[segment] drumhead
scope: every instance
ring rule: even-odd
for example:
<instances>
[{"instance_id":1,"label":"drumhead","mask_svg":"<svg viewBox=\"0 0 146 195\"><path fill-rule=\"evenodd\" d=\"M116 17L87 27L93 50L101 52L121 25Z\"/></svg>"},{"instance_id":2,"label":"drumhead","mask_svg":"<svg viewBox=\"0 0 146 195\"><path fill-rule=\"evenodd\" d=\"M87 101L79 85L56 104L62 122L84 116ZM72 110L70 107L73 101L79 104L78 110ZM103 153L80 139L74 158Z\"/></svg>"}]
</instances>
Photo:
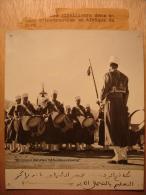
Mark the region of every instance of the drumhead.
<instances>
[{"instance_id":1,"label":"drumhead","mask_svg":"<svg viewBox=\"0 0 146 195\"><path fill-rule=\"evenodd\" d=\"M130 116L130 129L135 132L139 131L144 128L144 110L137 110L133 112Z\"/></svg>"},{"instance_id":2,"label":"drumhead","mask_svg":"<svg viewBox=\"0 0 146 195\"><path fill-rule=\"evenodd\" d=\"M64 122L65 114L58 114L54 120L54 121L56 124L60 124L60 123Z\"/></svg>"},{"instance_id":3,"label":"drumhead","mask_svg":"<svg viewBox=\"0 0 146 195\"><path fill-rule=\"evenodd\" d=\"M83 123L84 128L85 127L89 127L93 125L94 123L94 119L92 118L88 118L84 120Z\"/></svg>"},{"instance_id":4,"label":"drumhead","mask_svg":"<svg viewBox=\"0 0 146 195\"><path fill-rule=\"evenodd\" d=\"M35 127L41 122L42 118L38 116L32 116L28 119L27 123L28 127L33 128L31 127Z\"/></svg>"}]
</instances>

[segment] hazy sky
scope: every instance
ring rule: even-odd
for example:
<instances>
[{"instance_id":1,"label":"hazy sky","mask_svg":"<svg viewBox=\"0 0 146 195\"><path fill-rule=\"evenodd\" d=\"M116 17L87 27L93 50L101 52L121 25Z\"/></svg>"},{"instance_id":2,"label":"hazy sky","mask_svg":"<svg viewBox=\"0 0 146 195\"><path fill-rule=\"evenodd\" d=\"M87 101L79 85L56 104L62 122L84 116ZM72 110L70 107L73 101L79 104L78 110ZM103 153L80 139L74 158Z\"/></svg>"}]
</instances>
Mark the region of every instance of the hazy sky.
<instances>
[{"instance_id":1,"label":"hazy sky","mask_svg":"<svg viewBox=\"0 0 146 195\"><path fill-rule=\"evenodd\" d=\"M5 98L9 100L14 100L15 96L21 94L28 92L31 102L36 103L36 99L41 88L43 82L45 86L45 89L48 93L51 100L51 94L54 89L59 90L58 99L66 105L74 105L75 101L74 100L75 96L81 96L83 106L84 105L89 103L93 109L98 109L96 102L96 97L92 79L92 77L87 76L87 71L89 64L89 58L91 59L96 79L99 95L103 84L103 77L109 68L108 60L111 55L117 56L120 59L119 70L126 74L129 78L129 88L130 92L128 104L130 111L144 107L144 84L143 45L143 38L141 33L135 32L118 31L88 30L56 30L32 31L16 31L7 33L6 40L5 92Z\"/></svg>"}]
</instances>

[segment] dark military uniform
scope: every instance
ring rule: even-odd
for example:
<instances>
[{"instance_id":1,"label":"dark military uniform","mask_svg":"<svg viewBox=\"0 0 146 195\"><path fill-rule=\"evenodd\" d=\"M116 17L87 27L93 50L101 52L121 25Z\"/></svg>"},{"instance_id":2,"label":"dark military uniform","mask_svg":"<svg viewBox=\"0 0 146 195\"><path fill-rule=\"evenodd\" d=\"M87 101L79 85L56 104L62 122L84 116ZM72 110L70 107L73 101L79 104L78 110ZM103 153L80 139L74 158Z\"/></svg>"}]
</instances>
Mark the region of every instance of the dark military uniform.
<instances>
[{"instance_id":1,"label":"dark military uniform","mask_svg":"<svg viewBox=\"0 0 146 195\"><path fill-rule=\"evenodd\" d=\"M86 111L86 117L94 118L93 113L92 115L91 111Z\"/></svg>"},{"instance_id":2,"label":"dark military uniform","mask_svg":"<svg viewBox=\"0 0 146 195\"><path fill-rule=\"evenodd\" d=\"M63 133L63 139L64 141L63 142L67 144L68 143L76 144L75 143L75 128L74 130L73 126L72 124L72 127L67 130L67 131ZM72 114L71 109L70 111L66 113L67 120L71 120L69 121L73 124L74 120L74 118Z\"/></svg>"},{"instance_id":3,"label":"dark military uniform","mask_svg":"<svg viewBox=\"0 0 146 195\"><path fill-rule=\"evenodd\" d=\"M21 106L19 108L18 106L18 111L20 116L31 116L33 114L37 114L37 112L33 105L30 101L27 101L27 103L19 105Z\"/></svg>"},{"instance_id":4,"label":"dark military uniform","mask_svg":"<svg viewBox=\"0 0 146 195\"><path fill-rule=\"evenodd\" d=\"M16 111L17 115L21 118L23 116L30 116L37 113L33 105L32 105L28 100L26 104L19 104L21 105L17 106L17 110ZM20 126L17 139L18 143L23 144L21 145L25 145L30 142L31 142L31 133L30 131L26 131L25 128L24 130L22 124L20 124Z\"/></svg>"},{"instance_id":5,"label":"dark military uniform","mask_svg":"<svg viewBox=\"0 0 146 195\"><path fill-rule=\"evenodd\" d=\"M104 146L105 144L105 130L104 117L104 113L103 109L101 109L99 110L98 119L98 125L99 135L99 139L98 144Z\"/></svg>"},{"instance_id":6,"label":"dark military uniform","mask_svg":"<svg viewBox=\"0 0 146 195\"><path fill-rule=\"evenodd\" d=\"M4 137L5 139L5 143L7 143L7 136L8 138L7 131L7 127L9 123L10 120L9 119L7 113L7 111L5 111L5 133Z\"/></svg>"},{"instance_id":7,"label":"dark military uniform","mask_svg":"<svg viewBox=\"0 0 146 195\"><path fill-rule=\"evenodd\" d=\"M40 141L44 141L48 144L49 144L53 143L55 138L53 138L57 136L55 135L54 134L55 130L54 123L53 123L51 115L52 111L54 111L54 106L51 101L49 101L46 106L47 107L42 108L44 107L39 107L38 111L40 115L46 115L44 114L48 115L47 118L48 116L48 120L49 121L45 122L46 126L46 129L44 133L40 136L39 135L39 139Z\"/></svg>"},{"instance_id":8,"label":"dark military uniform","mask_svg":"<svg viewBox=\"0 0 146 195\"><path fill-rule=\"evenodd\" d=\"M105 74L104 85L102 89L101 97L101 101L105 101L104 111L105 129L106 143L108 144L112 144L115 146L120 146L122 147L127 146L128 142L128 119L127 110L126 106L129 92L128 87L128 78L124 74L117 70L113 70L115 71L109 71L109 72Z\"/></svg>"},{"instance_id":9,"label":"dark military uniform","mask_svg":"<svg viewBox=\"0 0 146 195\"><path fill-rule=\"evenodd\" d=\"M38 114L43 115L43 114L47 114L51 113L54 109L54 105L50 102L52 101L48 101L45 107L39 106L37 110Z\"/></svg>"},{"instance_id":10,"label":"dark military uniform","mask_svg":"<svg viewBox=\"0 0 146 195\"><path fill-rule=\"evenodd\" d=\"M16 105L12 105L7 113L7 120L9 117L9 119L6 125L6 142L8 143L12 143L12 141L15 141L17 137L17 133L14 128L14 119L15 121L14 117L17 116L18 118L17 107L20 105L18 104L14 104Z\"/></svg>"},{"instance_id":11,"label":"dark military uniform","mask_svg":"<svg viewBox=\"0 0 146 195\"><path fill-rule=\"evenodd\" d=\"M85 116L86 118L86 111L84 107L85 106L79 105L75 107L76 109L76 114L79 116Z\"/></svg>"},{"instance_id":12,"label":"dark military uniform","mask_svg":"<svg viewBox=\"0 0 146 195\"><path fill-rule=\"evenodd\" d=\"M96 127L95 126L94 124L93 126L84 128L84 143L89 144L93 144L94 142L94 132ZM90 112L92 111L86 111L85 116L86 114L86 118L93 118L94 120L94 117L92 113Z\"/></svg>"},{"instance_id":13,"label":"dark military uniform","mask_svg":"<svg viewBox=\"0 0 146 195\"><path fill-rule=\"evenodd\" d=\"M79 143L83 143L85 140L85 130L81 125L78 118L79 116L83 116L86 117L86 112L85 108L81 105L77 105L79 106L73 107L72 112L72 116L75 122L74 124L75 140L76 144L77 142Z\"/></svg>"},{"instance_id":14,"label":"dark military uniform","mask_svg":"<svg viewBox=\"0 0 146 195\"><path fill-rule=\"evenodd\" d=\"M55 99L56 100L52 100L52 102L54 106L54 111L56 111L60 113L64 113L64 108L63 104L59 101Z\"/></svg>"},{"instance_id":15,"label":"dark military uniform","mask_svg":"<svg viewBox=\"0 0 146 195\"><path fill-rule=\"evenodd\" d=\"M60 127L54 126L54 122L52 121L50 121L50 125L49 126L51 130L51 140L52 144L59 144L63 143L64 138L63 137L63 133ZM62 103L56 99L52 99L53 109L53 111L57 112L61 114L64 113L64 107Z\"/></svg>"}]
</instances>

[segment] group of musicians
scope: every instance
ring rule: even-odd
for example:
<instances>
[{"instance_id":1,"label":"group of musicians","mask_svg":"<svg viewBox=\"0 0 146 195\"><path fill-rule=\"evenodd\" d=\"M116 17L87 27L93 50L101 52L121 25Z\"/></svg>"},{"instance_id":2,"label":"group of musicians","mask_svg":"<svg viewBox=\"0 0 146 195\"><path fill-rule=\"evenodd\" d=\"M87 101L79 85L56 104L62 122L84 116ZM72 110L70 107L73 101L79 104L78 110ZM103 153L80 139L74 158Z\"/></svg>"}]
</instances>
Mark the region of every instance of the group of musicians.
<instances>
[{"instance_id":1,"label":"group of musicians","mask_svg":"<svg viewBox=\"0 0 146 195\"><path fill-rule=\"evenodd\" d=\"M28 94L24 94L21 96L16 96L15 100L15 104L11 106L9 110L6 113L5 132L5 136L6 148L9 148L11 152L28 153L32 147L33 148L38 147L45 150L56 151L61 150L63 144L66 144L66 149L68 150L72 149L72 145L75 145L76 151L82 151L86 149L90 149L92 144L95 142L95 133L97 129L97 124L91 111L90 104L85 107L81 105L81 99L79 96L75 98L76 104L72 109L69 105L65 107L58 99L58 92L55 90L52 95L52 101L50 101L44 88L37 99L37 105L35 108L29 100ZM35 119L36 120L40 119L39 124L31 128L27 127L27 123L30 118L34 119L34 116L38 116ZM88 126L81 125L86 118L92 119L92 125ZM58 124L55 123L55 118L56 120L58 115Z\"/></svg>"},{"instance_id":2,"label":"group of musicians","mask_svg":"<svg viewBox=\"0 0 146 195\"><path fill-rule=\"evenodd\" d=\"M109 71L105 74L103 87L101 93L100 101L100 106L98 118L95 119L88 104L85 108L81 103L81 98L76 96L76 106L72 107L68 106L64 107L62 103L58 101L57 91L53 92L51 102L48 98L46 92L42 91L39 98L37 100L37 108L34 107L29 100L27 93L16 97L16 103L9 110L6 114L5 136L6 146L13 152L25 153L29 151L30 148L39 145L45 146L47 150L53 151L57 151L61 150L63 144L66 144L66 148L69 149L72 144L78 152L86 149L90 149L91 146L95 141L97 133L99 138L98 143L102 145L112 145L114 150L115 156L109 163L127 164L128 161L127 156L127 147L129 143L128 139L129 137L129 127L127 103L129 93L128 86L128 77L118 70L119 60L118 58L111 56L109 63Z\"/></svg>"}]
</instances>

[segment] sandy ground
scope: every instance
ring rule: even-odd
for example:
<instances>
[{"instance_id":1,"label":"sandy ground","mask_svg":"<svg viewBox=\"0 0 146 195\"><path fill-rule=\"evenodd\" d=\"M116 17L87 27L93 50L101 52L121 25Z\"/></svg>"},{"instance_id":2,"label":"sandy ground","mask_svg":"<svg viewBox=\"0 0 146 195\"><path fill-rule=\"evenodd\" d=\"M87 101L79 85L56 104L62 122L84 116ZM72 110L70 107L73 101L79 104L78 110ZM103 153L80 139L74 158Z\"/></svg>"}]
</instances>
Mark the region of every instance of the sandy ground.
<instances>
[{"instance_id":1,"label":"sandy ground","mask_svg":"<svg viewBox=\"0 0 146 195\"><path fill-rule=\"evenodd\" d=\"M140 170L144 169L144 152L140 151L133 151L128 153L128 164L126 165L117 165L119 164L114 165L107 162L113 157L114 152L111 150L106 151L99 149L93 151L79 152L72 151L68 152L66 151L62 151L58 153L42 152L33 152L30 154L24 154L12 153L8 151L6 151L6 168L9 169L26 168L30 169L34 168L39 169L106 169L108 170L113 169L136 170Z\"/></svg>"}]
</instances>

